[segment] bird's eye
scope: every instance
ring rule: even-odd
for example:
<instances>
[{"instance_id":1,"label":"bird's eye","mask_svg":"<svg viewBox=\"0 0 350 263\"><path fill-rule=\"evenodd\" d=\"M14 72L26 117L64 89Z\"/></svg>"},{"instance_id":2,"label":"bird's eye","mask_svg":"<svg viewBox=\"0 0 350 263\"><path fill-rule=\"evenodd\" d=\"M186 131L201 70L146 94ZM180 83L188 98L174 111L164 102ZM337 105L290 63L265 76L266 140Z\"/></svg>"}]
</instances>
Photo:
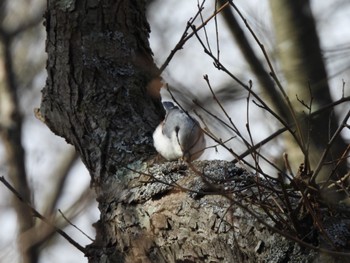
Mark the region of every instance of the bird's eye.
<instances>
[{"instance_id":1,"label":"bird's eye","mask_svg":"<svg viewBox=\"0 0 350 263\"><path fill-rule=\"evenodd\" d=\"M178 134L178 133L180 129L180 127L178 126L175 127L176 134Z\"/></svg>"}]
</instances>

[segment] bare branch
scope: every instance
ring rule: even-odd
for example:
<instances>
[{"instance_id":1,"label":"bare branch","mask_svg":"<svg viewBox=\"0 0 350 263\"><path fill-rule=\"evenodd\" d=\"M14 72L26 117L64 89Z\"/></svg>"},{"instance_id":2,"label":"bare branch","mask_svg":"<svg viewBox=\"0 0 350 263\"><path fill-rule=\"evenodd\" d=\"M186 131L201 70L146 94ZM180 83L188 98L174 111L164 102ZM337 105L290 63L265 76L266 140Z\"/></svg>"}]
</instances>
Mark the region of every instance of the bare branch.
<instances>
[{"instance_id":1,"label":"bare branch","mask_svg":"<svg viewBox=\"0 0 350 263\"><path fill-rule=\"evenodd\" d=\"M195 19L199 16L202 10L205 0L202 3L201 7L193 18L189 20L185 29L179 41L169 55L161 67L159 71L160 75L168 65L173 57L176 53L178 51L183 48L184 44L191 38L201 29L222 10L226 7L228 6L228 2L216 11L198 27L194 27L193 23L194 23ZM188 31L191 27L193 31L193 32L189 34L188 35Z\"/></svg>"},{"instance_id":2,"label":"bare branch","mask_svg":"<svg viewBox=\"0 0 350 263\"><path fill-rule=\"evenodd\" d=\"M89 239L91 240L89 241L94 241L94 239L89 236L83 231L69 220L59 208L58 211L67 222L76 229Z\"/></svg>"},{"instance_id":3,"label":"bare branch","mask_svg":"<svg viewBox=\"0 0 350 263\"><path fill-rule=\"evenodd\" d=\"M37 217L53 228L59 234L75 247L83 253L85 254L85 248L83 247L75 241L67 234L62 230L53 225L49 220L39 213L36 209L32 207L30 203L28 203L25 199L24 200L20 194L3 176L0 176L0 180L19 200L29 208L35 217Z\"/></svg>"}]
</instances>

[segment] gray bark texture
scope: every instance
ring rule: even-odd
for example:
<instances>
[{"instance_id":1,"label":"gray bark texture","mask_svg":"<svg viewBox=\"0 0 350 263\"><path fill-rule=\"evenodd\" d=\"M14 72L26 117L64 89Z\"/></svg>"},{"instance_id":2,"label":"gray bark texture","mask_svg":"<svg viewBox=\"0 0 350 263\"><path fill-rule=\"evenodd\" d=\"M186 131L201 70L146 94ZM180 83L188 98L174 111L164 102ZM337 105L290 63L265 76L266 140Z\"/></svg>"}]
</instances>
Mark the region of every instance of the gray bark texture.
<instances>
[{"instance_id":1,"label":"gray bark texture","mask_svg":"<svg viewBox=\"0 0 350 263\"><path fill-rule=\"evenodd\" d=\"M282 236L286 224L278 224L278 218L285 218L284 214L273 206L281 190L271 191L276 185L276 181L263 181L258 184L259 179L228 162L220 161L186 163L181 161L163 163L155 159L156 154L152 144L152 133L163 115L159 99L149 96L149 82L157 75L148 42L149 26L145 18L144 2L139 0L69 1L49 1L46 17L48 62L47 66L48 78L43 93L40 113L51 130L75 146L91 175L92 188L96 191L101 216L96 225L96 240L86 248L85 256L93 263L115 262L312 262L319 258L319 254L307 248L302 248L296 243ZM313 227L309 222L305 235ZM270 207L265 209L260 202ZM267 216L269 210L272 216Z\"/></svg>"}]
</instances>

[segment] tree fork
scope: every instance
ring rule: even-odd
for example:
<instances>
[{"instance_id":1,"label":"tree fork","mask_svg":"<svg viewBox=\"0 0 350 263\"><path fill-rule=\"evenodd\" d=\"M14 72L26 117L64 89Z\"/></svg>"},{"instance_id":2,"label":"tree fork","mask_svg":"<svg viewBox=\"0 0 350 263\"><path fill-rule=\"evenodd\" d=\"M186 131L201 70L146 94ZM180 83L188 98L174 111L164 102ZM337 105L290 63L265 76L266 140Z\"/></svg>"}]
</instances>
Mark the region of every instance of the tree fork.
<instances>
[{"instance_id":1,"label":"tree fork","mask_svg":"<svg viewBox=\"0 0 350 263\"><path fill-rule=\"evenodd\" d=\"M211 174L221 177L239 178L239 182L249 179L254 181L256 177L237 168L231 163L222 161L198 162L189 165L180 161L153 165L151 161L155 154L151 137L162 116L159 94L152 97L149 91L157 90L159 85L151 86L159 73L153 62L148 42L149 27L145 17L144 2L139 0L63 1L49 0L46 17L48 61L47 65L48 77L43 93L40 115L52 131L74 145L90 173L92 185L95 189L101 214L100 219L95 225L97 232L95 241L86 248L86 255L91 262L238 262L281 261L285 258L308 259L315 258L314 251L300 249L299 245L286 239L270 229L257 223L256 218L241 208L254 205L242 199L242 207L232 205L229 199L219 192L210 192L210 186L204 183L198 173L192 167L206 175ZM261 209L255 206L250 208L267 223L271 223Z\"/></svg>"}]
</instances>

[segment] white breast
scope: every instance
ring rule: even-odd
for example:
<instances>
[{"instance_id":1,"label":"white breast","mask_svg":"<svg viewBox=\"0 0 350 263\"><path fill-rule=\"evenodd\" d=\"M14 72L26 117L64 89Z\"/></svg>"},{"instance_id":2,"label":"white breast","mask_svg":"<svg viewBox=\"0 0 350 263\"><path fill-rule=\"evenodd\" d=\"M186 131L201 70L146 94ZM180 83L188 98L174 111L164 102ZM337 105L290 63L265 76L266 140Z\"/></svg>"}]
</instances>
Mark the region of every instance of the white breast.
<instances>
[{"instance_id":1,"label":"white breast","mask_svg":"<svg viewBox=\"0 0 350 263\"><path fill-rule=\"evenodd\" d=\"M176 160L182 157L183 153L178 141L175 130L171 135L171 138L169 138L162 133L162 127L163 123L161 123L156 129L153 134L154 147L155 147L158 153L162 155L165 159L170 160Z\"/></svg>"}]
</instances>

